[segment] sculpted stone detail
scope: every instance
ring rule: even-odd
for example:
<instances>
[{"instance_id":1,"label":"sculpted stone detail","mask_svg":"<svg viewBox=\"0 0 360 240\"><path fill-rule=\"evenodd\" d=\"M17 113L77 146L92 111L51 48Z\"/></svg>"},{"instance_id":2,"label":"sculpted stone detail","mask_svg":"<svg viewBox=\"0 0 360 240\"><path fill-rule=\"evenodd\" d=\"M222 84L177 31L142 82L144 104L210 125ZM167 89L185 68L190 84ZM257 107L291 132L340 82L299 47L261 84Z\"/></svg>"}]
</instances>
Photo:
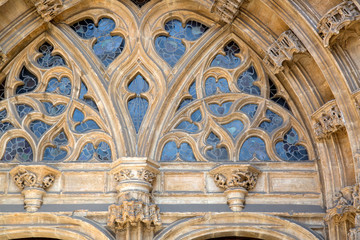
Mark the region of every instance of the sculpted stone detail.
<instances>
[{"instance_id":1,"label":"sculpted stone detail","mask_svg":"<svg viewBox=\"0 0 360 240\"><path fill-rule=\"evenodd\" d=\"M245 198L249 190L253 189L257 182L260 171L253 167L249 165L237 165L229 164L227 165L222 165L211 170L210 173L213 176L215 184L220 188L225 189L225 193L227 198L227 202L230 208L234 211L240 211L244 208Z\"/></svg>"},{"instance_id":2,"label":"sculpted stone detail","mask_svg":"<svg viewBox=\"0 0 360 240\"><path fill-rule=\"evenodd\" d=\"M119 182L125 180L135 179L140 180L147 182L151 184L156 176L154 173L148 170L144 169L136 170L127 169L123 169L118 172L114 174L114 176L115 180Z\"/></svg>"},{"instance_id":3,"label":"sculpted stone detail","mask_svg":"<svg viewBox=\"0 0 360 240\"><path fill-rule=\"evenodd\" d=\"M4 65L7 60L7 57L5 53L4 53L2 48L0 46L0 67Z\"/></svg>"},{"instance_id":4,"label":"sculpted stone detail","mask_svg":"<svg viewBox=\"0 0 360 240\"><path fill-rule=\"evenodd\" d=\"M315 119L314 129L316 137L319 139L327 138L337 131L345 129L342 115L337 106L332 101L331 104L326 104L313 115L314 121Z\"/></svg>"},{"instance_id":5,"label":"sculpted stone detail","mask_svg":"<svg viewBox=\"0 0 360 240\"><path fill-rule=\"evenodd\" d=\"M52 20L60 11L63 5L63 4L62 0L31 0L31 1L34 5L39 15L43 18L45 22L48 22Z\"/></svg>"},{"instance_id":6,"label":"sculpted stone detail","mask_svg":"<svg viewBox=\"0 0 360 240\"><path fill-rule=\"evenodd\" d=\"M244 0L215 0L212 6L211 11L211 12L215 12L219 16L221 20L227 23L232 23L235 18L239 12L239 10L241 6L244 2Z\"/></svg>"},{"instance_id":7,"label":"sculpted stone detail","mask_svg":"<svg viewBox=\"0 0 360 240\"><path fill-rule=\"evenodd\" d=\"M328 48L331 38L339 34L340 30L344 28L360 18L360 10L354 2L350 1L344 1L335 7L331 9L328 13L321 18L317 26L318 32L323 41L324 46Z\"/></svg>"},{"instance_id":8,"label":"sculpted stone detail","mask_svg":"<svg viewBox=\"0 0 360 240\"><path fill-rule=\"evenodd\" d=\"M263 61L275 74L283 70L283 66L282 65L284 61L288 60L288 61L292 60L294 53L301 53L306 52L306 49L298 38L291 30L287 30L281 34L277 40L270 46Z\"/></svg>"},{"instance_id":9,"label":"sculpted stone detail","mask_svg":"<svg viewBox=\"0 0 360 240\"><path fill-rule=\"evenodd\" d=\"M24 201L25 209L29 212L34 212L38 210L42 204L43 200L43 196L47 193L45 190L51 187L55 181L56 177L60 175L59 171L44 165L32 165L26 166L20 165L11 170L10 172L16 185L22 190L22 194L24 197Z\"/></svg>"}]
</instances>

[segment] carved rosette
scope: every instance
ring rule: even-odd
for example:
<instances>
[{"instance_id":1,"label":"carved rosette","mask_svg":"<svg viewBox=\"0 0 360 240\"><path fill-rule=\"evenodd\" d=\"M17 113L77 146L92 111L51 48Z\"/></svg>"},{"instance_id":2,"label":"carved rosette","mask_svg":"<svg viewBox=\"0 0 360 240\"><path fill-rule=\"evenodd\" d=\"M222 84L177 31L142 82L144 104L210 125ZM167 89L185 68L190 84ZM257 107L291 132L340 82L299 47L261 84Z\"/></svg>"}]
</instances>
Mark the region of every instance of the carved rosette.
<instances>
[{"instance_id":1,"label":"carved rosette","mask_svg":"<svg viewBox=\"0 0 360 240\"><path fill-rule=\"evenodd\" d=\"M212 6L211 11L211 12L215 12L220 18L223 21L229 24L232 23L235 18L238 14L241 6L244 2L244 0L215 0Z\"/></svg>"},{"instance_id":2,"label":"carved rosette","mask_svg":"<svg viewBox=\"0 0 360 240\"><path fill-rule=\"evenodd\" d=\"M117 231L119 231L129 227L142 225L149 229L149 228L162 225L161 224L160 210L154 202L151 194L152 186L159 171L159 166L157 163L145 158L123 158L114 163L114 167L110 170L118 184L116 188L118 192L117 199L117 203L110 206L109 211L108 226Z\"/></svg>"},{"instance_id":3,"label":"carved rosette","mask_svg":"<svg viewBox=\"0 0 360 240\"><path fill-rule=\"evenodd\" d=\"M355 21L360 19L360 11L358 7L354 2L350 1L345 1L328 11L328 13L321 18L317 26L318 32L322 40L325 47L329 46L331 38L339 34L340 30L344 28L349 25Z\"/></svg>"},{"instance_id":4,"label":"carved rosette","mask_svg":"<svg viewBox=\"0 0 360 240\"><path fill-rule=\"evenodd\" d=\"M49 22L50 21L57 15L58 15L61 10L61 9L63 6L63 1L61 0L31 0L32 3L35 7L38 13L43 19L45 22Z\"/></svg>"},{"instance_id":5,"label":"carved rosette","mask_svg":"<svg viewBox=\"0 0 360 240\"><path fill-rule=\"evenodd\" d=\"M25 209L29 212L35 212L39 209L42 204L43 200L43 196L46 194L46 190L52 186L55 180L55 179L59 177L60 173L59 171L50 167L42 165L20 165L9 171L16 185L22 190L22 194L24 197L24 201Z\"/></svg>"},{"instance_id":6,"label":"carved rosette","mask_svg":"<svg viewBox=\"0 0 360 240\"><path fill-rule=\"evenodd\" d=\"M229 206L232 210L236 212L240 211L244 208L245 198L248 192L254 188L257 182L260 171L254 167L249 165L229 164L225 164L227 165L222 165L211 170L210 173L213 177L216 185L220 188L225 189L224 193L226 194L227 198L227 202Z\"/></svg>"},{"instance_id":7,"label":"carved rosette","mask_svg":"<svg viewBox=\"0 0 360 240\"><path fill-rule=\"evenodd\" d=\"M277 40L271 45L267 51L265 58L263 60L264 62L270 69L275 74L283 70L283 62L287 60L291 61L294 53L302 53L306 52L306 49L298 38L291 30L287 30L281 34Z\"/></svg>"},{"instance_id":8,"label":"carved rosette","mask_svg":"<svg viewBox=\"0 0 360 240\"><path fill-rule=\"evenodd\" d=\"M312 117L315 122L313 126L315 134L318 140L319 139L328 138L334 133L338 131L346 129L345 128L345 127L342 115L337 106L335 101L331 101L327 103L314 113Z\"/></svg>"}]
</instances>

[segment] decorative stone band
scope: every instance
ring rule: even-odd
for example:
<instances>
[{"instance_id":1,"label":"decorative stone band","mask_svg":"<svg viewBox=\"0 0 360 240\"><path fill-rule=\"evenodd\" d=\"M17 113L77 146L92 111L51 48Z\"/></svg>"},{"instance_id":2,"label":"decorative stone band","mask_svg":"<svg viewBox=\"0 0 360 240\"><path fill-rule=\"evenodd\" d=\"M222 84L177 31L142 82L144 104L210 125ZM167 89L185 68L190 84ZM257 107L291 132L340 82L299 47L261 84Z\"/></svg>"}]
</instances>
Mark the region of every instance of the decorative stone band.
<instances>
[{"instance_id":1,"label":"decorative stone band","mask_svg":"<svg viewBox=\"0 0 360 240\"><path fill-rule=\"evenodd\" d=\"M249 190L253 189L257 183L258 177L261 172L254 167L249 165L229 164L224 164L226 165L221 165L211 170L210 173L213 177L216 185L220 188L225 189L225 193L227 197L227 202L230 208L234 211L240 211L244 208L245 198Z\"/></svg>"},{"instance_id":2,"label":"decorative stone band","mask_svg":"<svg viewBox=\"0 0 360 240\"><path fill-rule=\"evenodd\" d=\"M135 180L139 180L147 182L151 184L152 184L156 176L156 174L144 168L138 170L136 169L122 169L115 173L114 176L115 180L119 182L126 180L131 180L131 179Z\"/></svg>"},{"instance_id":3,"label":"decorative stone band","mask_svg":"<svg viewBox=\"0 0 360 240\"><path fill-rule=\"evenodd\" d=\"M345 1L341 3L327 12L320 20L317 27L320 36L322 40L325 47L329 46L331 38L339 34L340 30L344 28L349 25L355 21L360 19L360 9L355 0L354 2L350 1Z\"/></svg>"},{"instance_id":4,"label":"decorative stone band","mask_svg":"<svg viewBox=\"0 0 360 240\"><path fill-rule=\"evenodd\" d=\"M315 112L312 116L313 121L315 122L313 126L317 139L329 138L332 134L338 131L346 129L345 128L345 127L342 115L337 106L335 101L333 100L332 100L323 105L322 107Z\"/></svg>"},{"instance_id":5,"label":"decorative stone band","mask_svg":"<svg viewBox=\"0 0 360 240\"><path fill-rule=\"evenodd\" d=\"M270 69L275 74L283 70L283 65L282 65L285 60L291 61L294 53L302 53L306 52L306 49L298 38L291 30L287 30L281 34L277 40L270 46L263 60L264 62Z\"/></svg>"},{"instance_id":6,"label":"decorative stone band","mask_svg":"<svg viewBox=\"0 0 360 240\"><path fill-rule=\"evenodd\" d=\"M212 6L211 11L211 12L215 12L220 18L223 21L229 24L232 23L235 18L238 14L241 6L243 4L244 0L215 0Z\"/></svg>"},{"instance_id":7,"label":"decorative stone band","mask_svg":"<svg viewBox=\"0 0 360 240\"><path fill-rule=\"evenodd\" d=\"M136 226L142 223L148 228L161 225L161 221L160 212L159 208L154 204L150 204L139 201L124 201L119 205L111 205L109 208L109 213L108 226L116 230L120 230L125 228L129 226Z\"/></svg>"},{"instance_id":8,"label":"decorative stone band","mask_svg":"<svg viewBox=\"0 0 360 240\"><path fill-rule=\"evenodd\" d=\"M31 1L35 7L38 13L43 19L45 22L49 22L50 21L59 13L63 5L63 4L62 0L31 0Z\"/></svg>"},{"instance_id":9,"label":"decorative stone band","mask_svg":"<svg viewBox=\"0 0 360 240\"><path fill-rule=\"evenodd\" d=\"M43 165L19 165L10 171L11 176L18 187L22 190L22 194L24 197L24 201L25 209L29 212L33 212L37 211L40 207L43 201L43 197L46 193L46 189L50 188L53 184L56 178L60 175L59 171L50 167Z\"/></svg>"}]
</instances>

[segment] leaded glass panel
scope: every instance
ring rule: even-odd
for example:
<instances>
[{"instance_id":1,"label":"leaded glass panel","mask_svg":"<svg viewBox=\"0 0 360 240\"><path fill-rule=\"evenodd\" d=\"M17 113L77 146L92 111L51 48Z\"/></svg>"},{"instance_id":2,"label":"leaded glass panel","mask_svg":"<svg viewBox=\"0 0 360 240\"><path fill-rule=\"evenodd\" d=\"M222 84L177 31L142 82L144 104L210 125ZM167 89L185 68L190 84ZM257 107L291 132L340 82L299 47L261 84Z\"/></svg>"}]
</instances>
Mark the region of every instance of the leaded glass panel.
<instances>
[{"instance_id":1,"label":"leaded glass panel","mask_svg":"<svg viewBox=\"0 0 360 240\"><path fill-rule=\"evenodd\" d=\"M233 41L230 41L224 48L225 55L221 54L216 55L210 66L213 67L220 67L228 69L233 69L237 67L241 64L241 60L239 57L235 56L240 53L240 49L238 45Z\"/></svg>"},{"instance_id":2,"label":"leaded glass panel","mask_svg":"<svg viewBox=\"0 0 360 240\"><path fill-rule=\"evenodd\" d=\"M64 59L59 55L53 55L52 52L55 49L49 43L45 42L39 48L39 52L42 53L43 56L39 57L37 60L37 62L41 67L46 68L51 68L57 66L64 66L66 65Z\"/></svg>"},{"instance_id":3,"label":"leaded glass panel","mask_svg":"<svg viewBox=\"0 0 360 240\"><path fill-rule=\"evenodd\" d=\"M278 142L276 145L276 150L278 154L282 159L290 161L298 161L309 160L308 155L308 153L305 147L301 145L297 144L299 140L299 138L297 132L293 129L295 128L291 128L284 136L284 138L282 142Z\"/></svg>"},{"instance_id":4,"label":"leaded glass panel","mask_svg":"<svg viewBox=\"0 0 360 240\"><path fill-rule=\"evenodd\" d=\"M249 161L255 158L262 161L270 161L270 159L267 153L265 143L263 140L257 137L249 137L243 144L240 151L239 160L242 161Z\"/></svg>"}]
</instances>

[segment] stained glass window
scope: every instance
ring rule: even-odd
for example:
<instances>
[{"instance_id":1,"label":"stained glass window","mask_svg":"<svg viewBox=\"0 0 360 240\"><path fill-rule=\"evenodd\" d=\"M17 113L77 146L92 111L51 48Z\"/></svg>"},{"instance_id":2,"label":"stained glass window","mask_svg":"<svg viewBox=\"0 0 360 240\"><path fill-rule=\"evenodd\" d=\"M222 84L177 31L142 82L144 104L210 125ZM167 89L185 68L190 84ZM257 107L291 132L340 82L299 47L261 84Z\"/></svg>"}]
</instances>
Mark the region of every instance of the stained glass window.
<instances>
[{"instance_id":1,"label":"stained glass window","mask_svg":"<svg viewBox=\"0 0 360 240\"><path fill-rule=\"evenodd\" d=\"M155 48L159 55L172 67L178 62L185 52L186 48L182 40L190 41L194 41L201 37L208 28L208 27L198 22L194 21L189 21L185 24L184 28L179 20L174 19L166 22L164 27L170 36L160 35L155 40Z\"/></svg>"},{"instance_id":2,"label":"stained glass window","mask_svg":"<svg viewBox=\"0 0 360 240\"><path fill-rule=\"evenodd\" d=\"M263 121L260 125L259 127L263 129L269 133L270 133L274 130L282 125L283 121L283 119L278 115L272 111L271 110L267 110L266 113L266 118L270 120L266 121Z\"/></svg>"},{"instance_id":3,"label":"stained glass window","mask_svg":"<svg viewBox=\"0 0 360 240\"><path fill-rule=\"evenodd\" d=\"M36 121L32 121L29 126L32 132L39 138L52 126L45 123L44 122L39 120L34 120Z\"/></svg>"},{"instance_id":4,"label":"stained glass window","mask_svg":"<svg viewBox=\"0 0 360 240\"><path fill-rule=\"evenodd\" d=\"M148 105L148 100L141 96L141 94L147 92L149 88L149 84L146 81L141 75L137 75L130 83L128 87L129 91L135 94L135 97L129 100L128 105L129 112L135 128L136 132L137 134L139 130L143 119L147 111Z\"/></svg>"},{"instance_id":5,"label":"stained glass window","mask_svg":"<svg viewBox=\"0 0 360 240\"><path fill-rule=\"evenodd\" d=\"M270 161L270 159L267 153L265 144L263 140L257 137L249 137L243 144L240 151L239 160L242 161L248 161L254 159L252 158L257 158L258 160L265 161Z\"/></svg>"},{"instance_id":6,"label":"stained glass window","mask_svg":"<svg viewBox=\"0 0 360 240\"><path fill-rule=\"evenodd\" d=\"M299 138L297 132L293 129L295 128L291 128L285 135L283 141L276 144L276 150L278 154L283 160L292 161L296 161L309 160L308 153L305 147L297 144L299 140Z\"/></svg>"},{"instance_id":7,"label":"stained glass window","mask_svg":"<svg viewBox=\"0 0 360 240\"><path fill-rule=\"evenodd\" d=\"M98 146L95 148L93 144L91 143L86 144L83 149L78 159L78 161L88 161L94 158L101 161L107 161L111 160L111 151L110 147L107 143L103 142L100 142Z\"/></svg>"},{"instance_id":8,"label":"stained glass window","mask_svg":"<svg viewBox=\"0 0 360 240\"><path fill-rule=\"evenodd\" d=\"M106 18L102 18L99 22L97 27L91 19L86 19L76 23L71 26L72 28L81 38L88 39L95 37L97 40L93 46L93 50L96 55L106 67L110 65L114 60L123 50L125 46L125 40L120 36L113 36L110 34L115 28L115 23L112 19Z\"/></svg>"},{"instance_id":9,"label":"stained glass window","mask_svg":"<svg viewBox=\"0 0 360 240\"><path fill-rule=\"evenodd\" d=\"M66 77L62 77L60 81L59 80L55 78L51 78L48 83L46 90L46 92L55 93L63 95L68 96L71 94L71 88L72 88L70 80Z\"/></svg>"},{"instance_id":10,"label":"stained glass window","mask_svg":"<svg viewBox=\"0 0 360 240\"><path fill-rule=\"evenodd\" d=\"M33 152L31 147L27 140L21 137L16 137L18 138L14 138L9 141L8 142L6 146L5 153L1 161L8 162L9 162L16 158L20 161L23 162L29 162L33 161Z\"/></svg>"},{"instance_id":11,"label":"stained glass window","mask_svg":"<svg viewBox=\"0 0 360 240\"><path fill-rule=\"evenodd\" d=\"M51 116L55 116L59 115L65 111L66 107L66 105L64 104L53 105L52 103L48 102L43 102L43 104L46 110L47 114Z\"/></svg>"},{"instance_id":12,"label":"stained glass window","mask_svg":"<svg viewBox=\"0 0 360 240\"><path fill-rule=\"evenodd\" d=\"M247 104L243 106L240 110L241 111L248 115L251 118L249 119L253 119L256 113L258 106L257 104Z\"/></svg>"},{"instance_id":13,"label":"stained glass window","mask_svg":"<svg viewBox=\"0 0 360 240\"><path fill-rule=\"evenodd\" d=\"M212 113L216 114L214 115L222 116L226 115L229 111L231 106L232 106L232 102L226 102L222 104L215 104L217 103L211 104L209 104L209 107Z\"/></svg>"},{"instance_id":14,"label":"stained glass window","mask_svg":"<svg viewBox=\"0 0 360 240\"><path fill-rule=\"evenodd\" d=\"M233 69L239 66L241 62L240 58L235 55L239 53L240 53L240 49L238 45L233 41L230 41L224 48L225 55L221 54L216 55L210 66L213 67L220 67L228 69Z\"/></svg>"},{"instance_id":15,"label":"stained glass window","mask_svg":"<svg viewBox=\"0 0 360 240\"><path fill-rule=\"evenodd\" d=\"M45 148L44 153L43 160L48 161L57 161L61 160L65 158L67 154L67 151L63 149L62 148L62 147L67 145L68 143L68 139L66 135L62 130L58 135L54 137L53 144L56 146L54 147L49 147Z\"/></svg>"},{"instance_id":16,"label":"stained glass window","mask_svg":"<svg viewBox=\"0 0 360 240\"><path fill-rule=\"evenodd\" d=\"M57 66L62 66L66 65L64 59L59 55L53 55L52 52L54 48L49 43L45 42L39 48L39 52L42 53L42 56L37 59L37 62L41 67L46 68L51 68Z\"/></svg>"},{"instance_id":17,"label":"stained glass window","mask_svg":"<svg viewBox=\"0 0 360 240\"><path fill-rule=\"evenodd\" d=\"M16 94L20 94L27 93L33 91L34 91L38 84L38 80L36 76L34 75L24 66L21 71L19 77L19 78L23 83L19 86L16 89Z\"/></svg>"},{"instance_id":18,"label":"stained glass window","mask_svg":"<svg viewBox=\"0 0 360 240\"><path fill-rule=\"evenodd\" d=\"M144 5L150 1L151 0L130 0L140 8Z\"/></svg>"},{"instance_id":19,"label":"stained glass window","mask_svg":"<svg viewBox=\"0 0 360 240\"><path fill-rule=\"evenodd\" d=\"M202 115L200 110L196 110L193 114L192 112L191 119L193 121L191 122L190 122L188 121L183 121L175 128L178 129L186 131L193 133L197 131L198 131L199 127L196 124L192 123L192 122L199 122L202 120Z\"/></svg>"},{"instance_id":20,"label":"stained glass window","mask_svg":"<svg viewBox=\"0 0 360 240\"><path fill-rule=\"evenodd\" d=\"M75 127L75 130L80 133L84 133L93 130L100 129L100 128L95 121L91 120L88 120L84 121L85 117L83 113L78 109L75 109L73 115L73 120L77 123Z\"/></svg>"},{"instance_id":21,"label":"stained glass window","mask_svg":"<svg viewBox=\"0 0 360 240\"><path fill-rule=\"evenodd\" d=\"M188 91L191 96L190 98L188 97L187 97L181 101L180 106L179 104L178 110L184 107L196 99L197 99L196 86L196 82L194 81L189 87L189 91Z\"/></svg>"},{"instance_id":22,"label":"stained glass window","mask_svg":"<svg viewBox=\"0 0 360 240\"><path fill-rule=\"evenodd\" d=\"M177 146L175 142L171 141L164 146L163 151L161 157L161 161L173 161L177 159L178 158L184 161L192 161L190 162L196 161L193 151L191 147L188 143L181 143L179 149Z\"/></svg>"},{"instance_id":23,"label":"stained glass window","mask_svg":"<svg viewBox=\"0 0 360 240\"><path fill-rule=\"evenodd\" d=\"M1 81L0 79L0 101L4 99L5 99L5 91L6 79L2 79Z\"/></svg>"},{"instance_id":24,"label":"stained glass window","mask_svg":"<svg viewBox=\"0 0 360 240\"><path fill-rule=\"evenodd\" d=\"M206 140L206 144L212 147L206 151L206 156L215 161L223 161L228 160L228 152L226 148L224 147L220 147L218 146L220 143L221 142L218 136L212 132L210 132L210 133Z\"/></svg>"},{"instance_id":25,"label":"stained glass window","mask_svg":"<svg viewBox=\"0 0 360 240\"><path fill-rule=\"evenodd\" d=\"M270 100L271 100L280 105L286 109L290 111L292 111L291 110L287 102L283 97L277 96L277 93L278 91L276 86L271 79L269 79L270 91Z\"/></svg>"},{"instance_id":26,"label":"stained glass window","mask_svg":"<svg viewBox=\"0 0 360 240\"><path fill-rule=\"evenodd\" d=\"M261 93L260 89L259 87L254 85L254 82L257 81L257 74L255 68L252 66L240 75L237 81L237 85L240 91L250 94L255 95L260 95Z\"/></svg>"},{"instance_id":27,"label":"stained glass window","mask_svg":"<svg viewBox=\"0 0 360 240\"><path fill-rule=\"evenodd\" d=\"M16 110L20 118L22 118L31 112L35 110L30 106L26 104L16 104Z\"/></svg>"},{"instance_id":28,"label":"stained glass window","mask_svg":"<svg viewBox=\"0 0 360 240\"><path fill-rule=\"evenodd\" d=\"M239 120L234 120L226 124L221 125L230 133L230 135L234 138L236 138L239 133L243 130L244 126L244 124Z\"/></svg>"},{"instance_id":29,"label":"stained glass window","mask_svg":"<svg viewBox=\"0 0 360 240\"><path fill-rule=\"evenodd\" d=\"M4 121L3 121L7 116L7 112L6 110L2 110L1 112L0 110L0 135L1 135L7 131L8 130L14 128L14 127L10 122Z\"/></svg>"},{"instance_id":30,"label":"stained glass window","mask_svg":"<svg viewBox=\"0 0 360 240\"><path fill-rule=\"evenodd\" d=\"M213 77L208 77L205 83L205 90L206 96L215 95L217 92L228 93L230 92L227 80L224 78L220 78L217 82L216 79Z\"/></svg>"},{"instance_id":31,"label":"stained glass window","mask_svg":"<svg viewBox=\"0 0 360 240\"><path fill-rule=\"evenodd\" d=\"M83 101L88 105L92 107L98 111L98 108L96 103L90 98L85 96L88 92L88 88L86 86L83 82L81 82L81 86L80 91L79 99Z\"/></svg>"}]
</instances>

